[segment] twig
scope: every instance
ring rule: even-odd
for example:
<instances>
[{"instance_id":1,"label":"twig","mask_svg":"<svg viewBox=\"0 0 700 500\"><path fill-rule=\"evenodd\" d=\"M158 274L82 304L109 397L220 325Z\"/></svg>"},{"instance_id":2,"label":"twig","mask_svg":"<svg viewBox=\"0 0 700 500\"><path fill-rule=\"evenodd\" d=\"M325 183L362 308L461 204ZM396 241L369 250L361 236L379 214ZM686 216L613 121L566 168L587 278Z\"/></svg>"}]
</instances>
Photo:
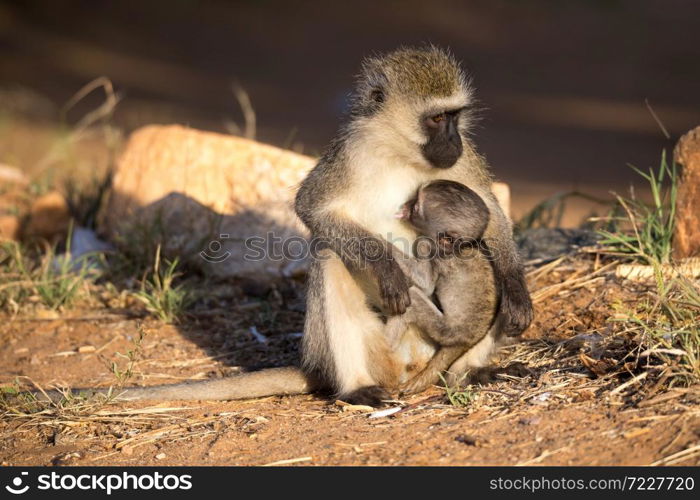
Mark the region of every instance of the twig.
<instances>
[{"instance_id":1,"label":"twig","mask_svg":"<svg viewBox=\"0 0 700 500\"><path fill-rule=\"evenodd\" d=\"M647 108L654 119L660 128L663 134L665 135L666 139L670 139L671 137L669 133L651 106L649 102L648 98L645 98L645 103Z\"/></svg>"},{"instance_id":2,"label":"twig","mask_svg":"<svg viewBox=\"0 0 700 500\"><path fill-rule=\"evenodd\" d=\"M648 376L648 372L643 372L626 382L614 389L608 394L612 396L621 392L628 387L634 384L643 380Z\"/></svg>"},{"instance_id":3,"label":"twig","mask_svg":"<svg viewBox=\"0 0 700 500\"><path fill-rule=\"evenodd\" d=\"M251 326L249 330L250 332L257 341L261 344L267 345L269 340L266 336L259 332L259 331L256 326Z\"/></svg>"},{"instance_id":4,"label":"twig","mask_svg":"<svg viewBox=\"0 0 700 500\"><path fill-rule=\"evenodd\" d=\"M311 461L313 457L309 456L301 457L289 459L281 460L261 465L264 467L292 464L295 463Z\"/></svg>"},{"instance_id":5,"label":"twig","mask_svg":"<svg viewBox=\"0 0 700 500\"><path fill-rule=\"evenodd\" d=\"M651 464L652 466L665 465L671 465L687 460L696 456L696 455L700 455L700 444L686 449L661 459L656 461Z\"/></svg>"},{"instance_id":6,"label":"twig","mask_svg":"<svg viewBox=\"0 0 700 500\"><path fill-rule=\"evenodd\" d=\"M540 462L546 458L562 451L570 447L568 445L561 448L557 449L553 451L546 450L539 456L527 461L516 464L516 466L524 466Z\"/></svg>"},{"instance_id":7,"label":"twig","mask_svg":"<svg viewBox=\"0 0 700 500\"><path fill-rule=\"evenodd\" d=\"M232 83L232 90L238 102L244 117L245 124L244 137L254 140L256 136L256 115L248 94L238 83Z\"/></svg>"}]
</instances>

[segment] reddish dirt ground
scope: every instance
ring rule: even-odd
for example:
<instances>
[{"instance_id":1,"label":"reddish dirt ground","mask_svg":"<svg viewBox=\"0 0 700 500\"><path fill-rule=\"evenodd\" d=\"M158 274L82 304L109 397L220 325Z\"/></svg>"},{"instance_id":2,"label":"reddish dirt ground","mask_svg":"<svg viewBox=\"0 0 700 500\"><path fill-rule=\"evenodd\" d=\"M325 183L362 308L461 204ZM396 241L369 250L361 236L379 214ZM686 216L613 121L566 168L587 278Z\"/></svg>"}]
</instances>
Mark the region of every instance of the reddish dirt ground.
<instances>
[{"instance_id":1,"label":"reddish dirt ground","mask_svg":"<svg viewBox=\"0 0 700 500\"><path fill-rule=\"evenodd\" d=\"M89 408L50 409L32 414L6 410L0 421L0 462L5 465L257 465L279 462L306 465L649 465L697 444L700 433L699 393L694 387L657 390L652 382L620 388L630 378L616 371L595 375L581 363L581 352L596 357L586 338L598 333L606 353L596 355L603 360L615 357L614 342L605 343L615 328L608 321L613 300L634 300L634 286L617 281L608 269L583 281L586 285L546 288L595 271L591 260L566 262L544 273L530 272L530 283L537 305L537 319L521 343L504 348L499 362L503 365L517 361L528 369L524 377L502 375L496 381L474 388L475 399L463 409L450 405L439 387L407 399L403 411L389 417L375 418L314 395L267 398L247 401L152 404L110 404ZM199 305L178 327L139 317L139 308L127 302L128 309L117 309L95 291L84 306L59 314L37 310L30 315L4 318L0 335L1 383L9 384L17 377L30 377L39 386L108 386L117 382L107 365L114 360L124 369L127 361L118 355L132 349L139 330L146 332L129 384L151 384L232 374L240 368L287 364L296 360L298 337L304 312L299 311L300 288L293 282L259 300L242 294L236 286L210 287L212 299ZM268 344L259 344L248 331L254 325L269 338ZM698 465L699 459L692 454L678 465Z\"/></svg>"}]
</instances>

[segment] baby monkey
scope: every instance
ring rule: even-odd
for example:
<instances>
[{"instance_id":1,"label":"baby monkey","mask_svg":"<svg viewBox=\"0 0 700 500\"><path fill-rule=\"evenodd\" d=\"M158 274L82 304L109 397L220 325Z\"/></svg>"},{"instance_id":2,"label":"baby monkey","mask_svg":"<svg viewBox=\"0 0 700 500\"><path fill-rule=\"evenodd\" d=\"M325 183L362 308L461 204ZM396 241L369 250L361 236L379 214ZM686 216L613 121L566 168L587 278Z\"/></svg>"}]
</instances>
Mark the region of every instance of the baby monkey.
<instances>
[{"instance_id":1,"label":"baby monkey","mask_svg":"<svg viewBox=\"0 0 700 500\"><path fill-rule=\"evenodd\" d=\"M489 210L481 197L468 187L453 181L440 180L427 183L420 187L415 197L403 205L397 216L413 227L419 235L414 248L415 259L399 259L399 264L415 285L410 288L411 304L405 314L388 318L386 333L393 347L397 347L409 324L414 324L440 347L426 367L403 387L403 392L418 392L437 382L441 372L448 369L459 357L485 337L493 325L497 310L499 293L495 282L489 247L482 239L490 218ZM430 298L434 294L439 309Z\"/></svg>"}]
</instances>

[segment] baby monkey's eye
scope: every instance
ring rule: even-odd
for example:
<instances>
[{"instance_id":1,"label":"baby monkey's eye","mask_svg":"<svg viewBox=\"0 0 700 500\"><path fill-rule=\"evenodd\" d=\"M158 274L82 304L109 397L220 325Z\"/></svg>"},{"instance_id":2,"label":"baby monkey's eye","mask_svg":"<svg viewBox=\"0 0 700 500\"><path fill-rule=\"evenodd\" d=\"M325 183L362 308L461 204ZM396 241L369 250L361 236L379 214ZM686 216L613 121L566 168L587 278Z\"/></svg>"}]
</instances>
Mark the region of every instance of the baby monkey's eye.
<instances>
[{"instance_id":1,"label":"baby monkey's eye","mask_svg":"<svg viewBox=\"0 0 700 500\"><path fill-rule=\"evenodd\" d=\"M450 245L454 242L454 238L452 236L442 233L438 235L438 242L443 245Z\"/></svg>"}]
</instances>

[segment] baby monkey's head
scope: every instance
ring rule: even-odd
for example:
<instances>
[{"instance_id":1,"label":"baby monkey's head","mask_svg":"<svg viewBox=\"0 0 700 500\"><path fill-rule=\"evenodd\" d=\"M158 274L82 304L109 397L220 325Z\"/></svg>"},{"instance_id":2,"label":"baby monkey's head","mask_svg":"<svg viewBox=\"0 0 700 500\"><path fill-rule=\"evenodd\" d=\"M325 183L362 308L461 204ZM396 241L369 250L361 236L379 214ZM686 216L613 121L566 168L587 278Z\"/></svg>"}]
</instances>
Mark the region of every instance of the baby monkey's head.
<instances>
[{"instance_id":1,"label":"baby monkey's head","mask_svg":"<svg viewBox=\"0 0 700 500\"><path fill-rule=\"evenodd\" d=\"M425 184L420 187L415 197L405 203L397 214L398 218L404 220L416 229L419 234L432 239L443 249L454 247L456 242L474 242L482 238L489 222L490 214L488 207L480 196L471 189L459 183L445 180L437 180Z\"/></svg>"}]
</instances>

